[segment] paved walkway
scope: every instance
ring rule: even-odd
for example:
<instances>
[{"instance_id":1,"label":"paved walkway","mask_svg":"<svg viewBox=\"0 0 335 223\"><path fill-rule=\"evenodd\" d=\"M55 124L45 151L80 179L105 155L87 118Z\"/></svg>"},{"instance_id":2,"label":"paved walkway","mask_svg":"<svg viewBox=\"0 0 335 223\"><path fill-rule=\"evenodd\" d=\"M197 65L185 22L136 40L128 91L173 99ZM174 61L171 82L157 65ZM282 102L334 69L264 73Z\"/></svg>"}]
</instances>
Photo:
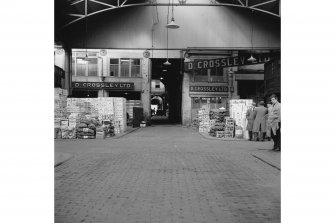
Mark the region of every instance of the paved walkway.
<instances>
[{"instance_id":1,"label":"paved walkway","mask_svg":"<svg viewBox=\"0 0 335 223\"><path fill-rule=\"evenodd\" d=\"M179 126L170 126L166 125L139 129L118 139L96 140L79 140L73 141L55 140L55 152L71 154L73 157L55 168L55 223L97 222L116 223L197 223L226 222L230 223L241 222L249 223L274 222L280 222L280 170L253 155L272 156L272 162L280 165L280 153L270 151L272 142L225 141L206 139L193 130Z\"/></svg>"}]
</instances>

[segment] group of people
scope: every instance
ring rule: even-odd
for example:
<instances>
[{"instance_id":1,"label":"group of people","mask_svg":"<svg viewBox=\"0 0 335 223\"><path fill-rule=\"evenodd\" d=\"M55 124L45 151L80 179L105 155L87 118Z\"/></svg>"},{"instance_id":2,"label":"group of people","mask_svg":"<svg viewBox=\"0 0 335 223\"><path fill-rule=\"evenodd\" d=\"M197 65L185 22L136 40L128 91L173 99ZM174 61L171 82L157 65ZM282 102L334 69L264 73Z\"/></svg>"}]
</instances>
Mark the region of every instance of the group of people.
<instances>
[{"instance_id":1,"label":"group of people","mask_svg":"<svg viewBox=\"0 0 335 223\"><path fill-rule=\"evenodd\" d=\"M264 101L259 101L257 108L255 103L253 101L251 108L247 110L246 116L247 122L248 120L247 126L247 130L249 133L249 140L260 141L264 141L267 137L268 139L272 138L274 142L274 146L272 150L279 151L281 150L280 136L281 120L281 105L278 101L277 95L272 95L270 98L271 102L267 103L267 109L264 105Z\"/></svg>"}]
</instances>

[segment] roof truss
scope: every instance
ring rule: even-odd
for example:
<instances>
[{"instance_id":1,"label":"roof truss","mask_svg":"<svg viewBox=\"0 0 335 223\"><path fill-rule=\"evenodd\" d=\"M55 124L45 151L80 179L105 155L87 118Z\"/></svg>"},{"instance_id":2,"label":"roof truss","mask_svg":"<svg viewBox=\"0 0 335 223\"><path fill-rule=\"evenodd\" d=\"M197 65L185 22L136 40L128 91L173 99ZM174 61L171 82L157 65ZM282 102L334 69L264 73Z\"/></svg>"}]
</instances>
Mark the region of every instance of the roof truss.
<instances>
[{"instance_id":1,"label":"roof truss","mask_svg":"<svg viewBox=\"0 0 335 223\"><path fill-rule=\"evenodd\" d=\"M139 6L169 6L168 1L152 0L66 0L68 1L64 4L66 8L62 10L61 16L69 19L62 21L61 29L66 27L83 19L86 17L92 16L106 11L119 9L119 8ZM219 6L236 7L245 8L257 11L271 15L276 17L280 17L280 0L207 0L195 1L190 0L186 1L176 0L173 5L194 6ZM55 0L56 4L59 0Z\"/></svg>"}]
</instances>

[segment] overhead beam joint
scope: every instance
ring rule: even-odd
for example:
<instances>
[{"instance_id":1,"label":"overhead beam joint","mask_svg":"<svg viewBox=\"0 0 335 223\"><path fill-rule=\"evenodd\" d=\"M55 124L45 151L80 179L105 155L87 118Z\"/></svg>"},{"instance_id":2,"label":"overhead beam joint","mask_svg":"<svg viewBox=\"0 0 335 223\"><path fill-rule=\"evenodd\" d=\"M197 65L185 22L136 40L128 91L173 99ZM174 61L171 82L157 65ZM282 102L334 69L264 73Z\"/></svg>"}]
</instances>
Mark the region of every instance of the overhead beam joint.
<instances>
[{"instance_id":1,"label":"overhead beam joint","mask_svg":"<svg viewBox=\"0 0 335 223\"><path fill-rule=\"evenodd\" d=\"M267 4L278 1L279 0L271 0L261 3L250 6L248 7L253 8L254 8L259 6Z\"/></svg>"}]
</instances>

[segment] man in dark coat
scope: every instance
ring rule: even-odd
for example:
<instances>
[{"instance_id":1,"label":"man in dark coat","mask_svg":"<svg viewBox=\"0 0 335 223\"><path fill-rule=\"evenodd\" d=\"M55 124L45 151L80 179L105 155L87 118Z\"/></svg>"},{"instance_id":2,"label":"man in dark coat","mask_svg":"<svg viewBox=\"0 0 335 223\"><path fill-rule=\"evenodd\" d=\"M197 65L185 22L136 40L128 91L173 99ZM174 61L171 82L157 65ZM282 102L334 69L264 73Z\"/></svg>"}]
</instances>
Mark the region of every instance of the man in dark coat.
<instances>
[{"instance_id":1,"label":"man in dark coat","mask_svg":"<svg viewBox=\"0 0 335 223\"><path fill-rule=\"evenodd\" d=\"M253 102L251 107L247 110L246 116L247 122L248 120L246 130L248 131L249 135L249 141L253 140L252 139L252 133L254 120L256 115L255 110L256 103Z\"/></svg>"},{"instance_id":2,"label":"man in dark coat","mask_svg":"<svg viewBox=\"0 0 335 223\"><path fill-rule=\"evenodd\" d=\"M278 101L278 99L276 95L272 95L271 97L272 107L271 111L269 114L269 118L268 116L270 127L271 125L271 136L274 142L274 145L273 150L280 151L281 149L281 141L280 143L281 137L281 105Z\"/></svg>"},{"instance_id":3,"label":"man in dark coat","mask_svg":"<svg viewBox=\"0 0 335 223\"><path fill-rule=\"evenodd\" d=\"M259 102L259 106L255 108L255 112L256 114L255 119L253 124L253 128L254 140L257 141L260 139L262 141L264 141L265 137L266 129L266 114L268 113L268 109L264 107L264 103L265 102L261 101ZM260 131L260 136L258 136L258 134Z\"/></svg>"}]
</instances>

